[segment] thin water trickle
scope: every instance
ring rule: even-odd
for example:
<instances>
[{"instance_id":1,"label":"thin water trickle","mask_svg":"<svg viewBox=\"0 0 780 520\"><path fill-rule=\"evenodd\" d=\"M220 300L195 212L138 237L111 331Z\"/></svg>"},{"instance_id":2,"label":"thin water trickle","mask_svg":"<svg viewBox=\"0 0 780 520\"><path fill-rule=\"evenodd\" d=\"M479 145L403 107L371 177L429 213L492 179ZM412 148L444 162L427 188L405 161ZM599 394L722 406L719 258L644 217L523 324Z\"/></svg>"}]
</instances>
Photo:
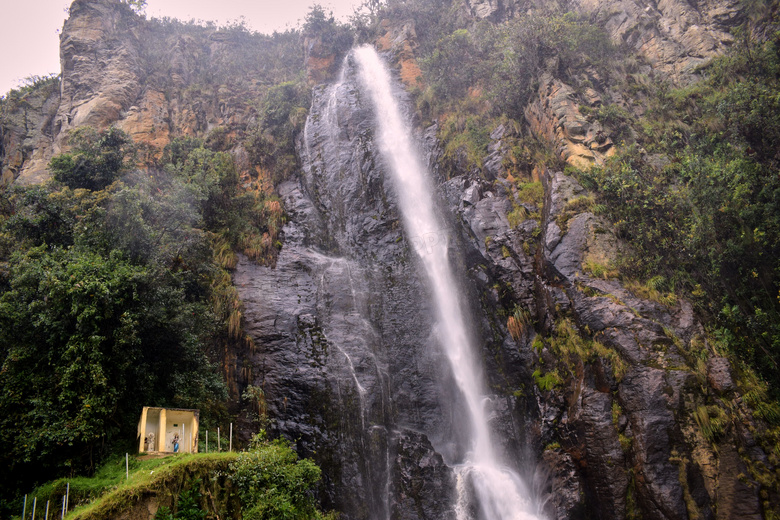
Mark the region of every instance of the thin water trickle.
<instances>
[{"instance_id":1,"label":"thin water trickle","mask_svg":"<svg viewBox=\"0 0 780 520\"><path fill-rule=\"evenodd\" d=\"M487 520L522 520L540 518L533 512L535 508L531 495L518 475L503 465L495 453L483 404L484 390L481 371L466 325L457 283L448 258L448 240L436 208L434 193L427 170L413 144L410 125L405 121L393 90L390 74L375 50L370 45L354 49L354 56L359 66L360 78L375 111L378 141L381 153L391 169L407 236L412 237L433 237L433 240L411 240L422 261L433 292L432 296L438 312L436 334L450 362L454 377L466 403L470 420L471 440L470 451L462 462L455 467L458 481L458 501L454 506L459 520L467 520L474 505L479 509L478 517ZM472 492L475 496L473 505L469 496Z\"/></svg>"}]
</instances>

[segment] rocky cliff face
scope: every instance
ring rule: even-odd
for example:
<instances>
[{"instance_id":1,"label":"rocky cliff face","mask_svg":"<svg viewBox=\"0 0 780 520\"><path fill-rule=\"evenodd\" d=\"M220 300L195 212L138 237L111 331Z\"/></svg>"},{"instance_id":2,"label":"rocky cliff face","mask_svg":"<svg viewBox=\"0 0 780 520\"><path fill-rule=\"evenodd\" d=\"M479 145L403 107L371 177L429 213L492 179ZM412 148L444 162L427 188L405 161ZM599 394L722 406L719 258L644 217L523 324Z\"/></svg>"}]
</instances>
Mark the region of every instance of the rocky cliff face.
<instances>
[{"instance_id":1,"label":"rocky cliff face","mask_svg":"<svg viewBox=\"0 0 780 520\"><path fill-rule=\"evenodd\" d=\"M685 76L691 74L695 68L714 56L719 54L734 41L729 30L744 21L744 10L740 3L732 0L722 1L689 2L685 0L664 0L657 3L631 0L602 2L590 0L582 0L578 3L582 8L592 12L604 25L615 41L625 43L639 55L647 59L654 69L675 79L685 81Z\"/></svg>"},{"instance_id":2,"label":"rocky cliff face","mask_svg":"<svg viewBox=\"0 0 780 520\"><path fill-rule=\"evenodd\" d=\"M638 55L644 57L656 71L678 80L686 81L695 68L722 51L734 41L730 29L745 21L745 7L735 0L695 2L684 0L663 0L659 2L650 2L643 0L576 0L570 5L592 14L596 22L603 25L616 43L624 43ZM538 4L533 0L468 0L468 5L474 17L499 21L527 12Z\"/></svg>"},{"instance_id":3,"label":"rocky cliff face","mask_svg":"<svg viewBox=\"0 0 780 520\"><path fill-rule=\"evenodd\" d=\"M13 100L14 108L2 110L3 124L0 128L0 183L7 185L13 182L26 167L36 164L44 168L52 154L53 138L55 134L54 123L59 105L59 80L50 78L45 85L39 86L31 92L26 92L17 100Z\"/></svg>"},{"instance_id":4,"label":"rocky cliff face","mask_svg":"<svg viewBox=\"0 0 780 520\"><path fill-rule=\"evenodd\" d=\"M532 484L548 518L767 518L769 505L780 503L772 478L777 470L754 439L762 428L739 395L729 362L714 351L687 301L655 301L605 277L603 271L621 247L608 222L594 213L588 191L562 172L537 169L545 192L543 203L528 202L501 172L506 128L493 129L486 165L490 180L476 172L437 172L436 126L420 131L417 138L430 163L449 224L436 235L409 238L402 233L394 192L373 140L374 120L348 62L342 82L314 87L312 108L298 146L302 172L277 187L288 216L282 250L274 269L240 260L234 280L244 304L245 330L252 340L248 349L234 354L241 385L262 388L273 432L296 440L302 455L315 457L324 469L323 499L347 518L452 519L457 484L451 464L465 448L462 396L445 390L452 376L431 335L434 315L409 242L448 239L470 307L470 318L490 387L491 428L507 461ZM255 123L253 105L263 90L251 77L211 88L197 79L218 64L227 68L239 43L231 33L205 30L199 35L166 34L154 40L128 9L111 0L76 0L62 35L62 86L26 98L0 134L4 182L33 183L47 179L46 163L63 146L66 130L82 125L117 125L156 153L175 135L203 135L219 125L239 132ZM644 66L675 81L689 82L693 68L731 43L727 30L743 17L735 2L583 2L616 41L623 41L648 62ZM576 166L599 164L615 151L609 130L583 116L581 106L599 106L601 94L545 73L525 112L527 127L565 161ZM397 66L398 96L411 103L405 89L419 85L414 21L384 22L377 44ZM469 1L472 17L500 20L528 9L522 1ZM333 56L311 39L305 44L312 84L332 77Z\"/></svg>"},{"instance_id":5,"label":"rocky cliff face","mask_svg":"<svg viewBox=\"0 0 780 520\"><path fill-rule=\"evenodd\" d=\"M689 304L684 301L664 305L639 298L616 282L599 279L584 270L589 256L610 250L612 238L605 223L587 211L578 212L569 219L562 233L559 218L584 190L565 175L548 173L542 261L546 274L541 293L547 303L546 318L558 320L551 330L554 337L562 335L560 316L570 316L580 332L586 331L595 341L619 354L619 358L603 357L603 353L589 362L581 357L566 369L570 372L560 400L546 398L541 428L561 443L544 456L567 468L570 456L582 474L585 501L591 500L602 518L619 518L640 513L648 518L731 518L738 514L760 519L763 515L758 482L749 476L749 460L767 462L766 455L756 447L750 432L758 427L735 392L727 361L709 350L700 324L695 320ZM729 410L723 436L717 442L707 437L695 415L707 405ZM541 360L560 352L559 345L545 343L540 353ZM748 457L735 456L735 446L752 447ZM571 480L571 473L563 472L552 479ZM570 502L555 507L569 508Z\"/></svg>"},{"instance_id":6,"label":"rocky cliff face","mask_svg":"<svg viewBox=\"0 0 780 520\"><path fill-rule=\"evenodd\" d=\"M774 470L752 435L761 428L736 393L728 362L712 351L689 303L682 301L657 302L639 297L617 282L604 279L594 266L609 264L621 246L606 221L590 212L590 196L574 179L550 170L542 175L546 197L540 207L520 199L512 181L488 181L474 172L436 180L453 224L435 237L406 237L401 233L394 192L373 144L373 121L349 65L343 83L317 89L301 146L303 176L280 187L290 216L284 249L275 270L241 262L235 279L246 307L247 329L259 348L244 361L254 368L252 384L264 388L276 432L299 440L299 447L322 463L330 480L325 488L329 503L351 518L451 518L455 483L449 464L465 446L449 441L446 432L459 429L461 413L458 394L442 394L449 376L444 358L429 337L432 311L408 241L450 239L471 304L473 324L491 388L491 427L506 459L534 483L549 518L732 518L735 514L762 519L777 490L758 482ZM715 408L728 410L721 435L708 435L699 414L711 414ZM437 152L434 126L418 136L434 167ZM512 334L506 316L520 308L521 328ZM490 149L499 154L504 130L497 128ZM527 219L511 225L509 214L521 207ZM580 143L564 132L554 138ZM554 385L541 382L554 372Z\"/></svg>"},{"instance_id":7,"label":"rocky cliff face","mask_svg":"<svg viewBox=\"0 0 780 520\"><path fill-rule=\"evenodd\" d=\"M206 137L211 130L222 127L234 136L251 129L256 122L256 108L264 93L269 74L282 80L292 78L301 68L302 49L295 43L296 53L279 67L278 61L285 61L284 49L270 38L250 38L243 31L146 20L136 15L127 5L114 0L75 0L63 29L60 42L61 72L59 91L47 90L44 100L39 92L5 108L1 164L4 183L35 184L51 178L47 166L52 156L67 149L68 130L86 125L102 129L114 124L129 135L147 151L142 160L154 160L175 135ZM239 164L247 171L251 165ZM275 52L273 60L266 59Z\"/></svg>"},{"instance_id":8,"label":"rocky cliff face","mask_svg":"<svg viewBox=\"0 0 780 520\"><path fill-rule=\"evenodd\" d=\"M253 366L252 384L264 388L276 432L298 440L300 450L320 461L328 477L327 501L351 518L453 518L454 476L444 461L465 447L452 442L450 433L462 427L457 419L463 412L460 396L443 394L441 382L449 377L445 355L433 346L431 308L413 258L401 229L395 196L373 144L374 120L359 91L352 65L346 68L344 83L315 89L313 104L300 146L303 168L302 177L279 186L291 221L285 226L285 245L273 270L243 261L238 266L235 281L246 307L247 329L258 349L244 361ZM419 237L422 241L442 237Z\"/></svg>"}]
</instances>

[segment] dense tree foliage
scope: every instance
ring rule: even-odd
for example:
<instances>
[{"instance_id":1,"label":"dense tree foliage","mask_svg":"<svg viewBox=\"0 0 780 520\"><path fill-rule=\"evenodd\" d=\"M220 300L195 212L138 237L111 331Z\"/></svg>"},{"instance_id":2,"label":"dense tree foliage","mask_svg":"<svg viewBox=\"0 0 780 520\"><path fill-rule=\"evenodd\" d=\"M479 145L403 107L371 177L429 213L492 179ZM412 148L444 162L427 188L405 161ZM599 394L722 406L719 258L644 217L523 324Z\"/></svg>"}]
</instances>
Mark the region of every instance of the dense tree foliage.
<instances>
[{"instance_id":1,"label":"dense tree foliage","mask_svg":"<svg viewBox=\"0 0 780 520\"><path fill-rule=\"evenodd\" d=\"M88 179L118 179L110 184L100 183L74 188L57 182L42 186L5 188L0 195L0 335L0 436L7 444L0 461L7 469L0 484L5 490L28 485L36 480L90 469L107 454L133 439L140 407L151 404L201 408L205 420L223 407L227 395L216 366L228 342L240 339L240 306L226 269L236 265L232 246L242 248L249 237L270 242L269 225L277 232L281 222L281 207L274 198L241 188L232 155L205 148L202 141L190 138L174 140L166 149L159 169L126 172L133 149L130 139L115 128L100 132L85 128L77 133L79 146L69 157L88 155L80 164L79 176ZM60 165L70 160L57 156L52 163ZM111 160L102 160L103 154L112 154ZM263 261L262 248L255 257Z\"/></svg>"},{"instance_id":2,"label":"dense tree foliage","mask_svg":"<svg viewBox=\"0 0 780 520\"><path fill-rule=\"evenodd\" d=\"M82 188L93 190L101 190L110 184L128 168L129 155L131 140L124 132L112 127L107 132L98 133L93 127L83 127L73 131L69 136L68 142L73 147L73 151L58 155L51 161L50 168L55 179L73 189Z\"/></svg>"},{"instance_id":3,"label":"dense tree foliage","mask_svg":"<svg viewBox=\"0 0 780 520\"><path fill-rule=\"evenodd\" d=\"M299 166L295 145L295 138L305 123L310 97L308 88L296 82L284 82L270 88L266 93L260 105L260 118L246 140L245 145L253 162L272 173L272 179L275 184L291 176Z\"/></svg>"},{"instance_id":4,"label":"dense tree foliage","mask_svg":"<svg viewBox=\"0 0 780 520\"><path fill-rule=\"evenodd\" d=\"M28 462L39 468L52 465L51 471L89 466L100 457L105 442L110 441L137 422L136 411L146 404L161 401L194 404L219 393L220 383L215 377L197 339L205 306L188 298L181 280L171 273L157 272L149 266L134 265L117 249L106 255L77 248L49 248L46 244L11 255L8 287L0 298L0 339L4 360L0 384L0 430L7 447L2 456L11 476Z\"/></svg>"},{"instance_id":5,"label":"dense tree foliage","mask_svg":"<svg viewBox=\"0 0 780 520\"><path fill-rule=\"evenodd\" d=\"M468 28L459 28L437 40L430 53L423 56L421 63L437 101L463 99L469 91L481 91L490 103L490 109L496 115L503 114L519 121L524 118L523 112L532 94L539 74L544 71L559 77L567 78L586 67L603 68L609 58L614 56L617 50L603 29L585 16L551 8L518 17L499 25L483 21Z\"/></svg>"}]
</instances>

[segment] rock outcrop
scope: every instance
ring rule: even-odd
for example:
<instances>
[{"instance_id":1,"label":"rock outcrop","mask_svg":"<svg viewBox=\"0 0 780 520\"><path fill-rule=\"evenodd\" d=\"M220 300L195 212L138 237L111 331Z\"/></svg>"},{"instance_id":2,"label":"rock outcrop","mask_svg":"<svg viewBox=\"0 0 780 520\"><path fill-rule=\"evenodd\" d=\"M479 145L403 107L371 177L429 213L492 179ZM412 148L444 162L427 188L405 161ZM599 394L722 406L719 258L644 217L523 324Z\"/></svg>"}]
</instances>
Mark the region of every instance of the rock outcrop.
<instances>
[{"instance_id":1,"label":"rock outcrop","mask_svg":"<svg viewBox=\"0 0 780 520\"><path fill-rule=\"evenodd\" d=\"M580 7L595 14L602 22L616 43L623 43L648 60L654 69L674 79L685 81L687 76L707 60L723 52L733 40L730 30L744 21L744 9L737 0L690 2L686 0L663 0L657 3L638 0L613 0L607 1L579 0Z\"/></svg>"},{"instance_id":2,"label":"rock outcrop","mask_svg":"<svg viewBox=\"0 0 780 520\"><path fill-rule=\"evenodd\" d=\"M417 45L417 38L414 24L411 20L402 24L394 24L387 20L383 20L380 24L380 29L385 32L376 41L377 50L389 52L393 56L393 61L399 69L401 79L407 88L422 87L422 72L416 61L415 52Z\"/></svg>"},{"instance_id":3,"label":"rock outcrop","mask_svg":"<svg viewBox=\"0 0 780 520\"><path fill-rule=\"evenodd\" d=\"M2 124L0 128L0 184L6 185L13 182L25 168L39 172L45 169L51 155L55 131L54 124L60 100L60 82L55 77L42 82L30 89L23 89L20 96L7 99L2 115ZM32 175L32 180L37 177Z\"/></svg>"},{"instance_id":4,"label":"rock outcrop","mask_svg":"<svg viewBox=\"0 0 780 520\"><path fill-rule=\"evenodd\" d=\"M72 5L61 36L60 51L62 71L61 102L56 127L58 138L69 129L87 125L102 129L121 119L122 113L132 106L142 92L141 78L144 72L137 32L133 31L136 15L130 10L110 1L100 2L76 1Z\"/></svg>"},{"instance_id":5,"label":"rock outcrop","mask_svg":"<svg viewBox=\"0 0 780 520\"><path fill-rule=\"evenodd\" d=\"M249 33L196 26L167 27L164 21L145 20L134 13L128 5L118 0L74 0L61 35L61 77L57 93L49 88L9 103L6 110L0 158L4 183L35 184L50 179L48 164L52 156L68 149L67 138L69 130L87 125L102 129L114 125L128 133L149 155L140 158L152 161L174 137L182 135L204 137L215 128L223 127L234 134L248 131L257 122L257 106L265 91L261 79L270 72L262 54L253 54L264 37L250 37ZM302 63L294 62L287 65L292 69L302 69ZM276 71L282 78L288 72Z\"/></svg>"},{"instance_id":6,"label":"rock outcrop","mask_svg":"<svg viewBox=\"0 0 780 520\"><path fill-rule=\"evenodd\" d=\"M707 366L698 361L707 351L702 327L694 320L690 303L680 300L669 306L637 297L619 283L594 277L584 266L593 249L610 251L598 242L612 242L608 225L586 210L569 217L567 230L562 233L557 219L584 191L574 180L559 173L546 175L547 196L542 264L547 270L540 289L549 305L545 311L552 337L561 337L562 319L572 320L581 336L594 339L590 360L561 348L561 342L544 342L539 358L546 361L562 356L575 364L556 362L560 373L569 373L561 390L564 404L552 422L542 423L542 437L558 443L577 465L586 490L585 499L603 518L620 518L640 510L644 518L726 518L724 496L718 490L739 494L739 506L747 513L760 511L758 474L753 474L729 455L742 421L751 421L733 396L716 402L732 410L734 421L726 424L723 441L703 438L693 418L700 407L711 399L712 389L721 392L734 389L727 360L713 356ZM734 472L710 470L714 458L721 464L737 463ZM571 480L570 475L562 475L560 485ZM755 460L767 459L758 449ZM594 221L596 225L577 225Z\"/></svg>"},{"instance_id":7,"label":"rock outcrop","mask_svg":"<svg viewBox=\"0 0 780 520\"><path fill-rule=\"evenodd\" d=\"M574 0L571 7L590 13L599 24L604 26L615 43L623 44L647 60L652 66L654 71L676 81L687 82L697 67L709 59L723 52L734 40L730 30L746 21L745 8L738 0L709 0L701 2L691 2L687 0L662 0L658 2L650 2L643 0ZM471 14L476 18L500 21L532 11L537 6L545 7L543 2L523 0L468 0Z\"/></svg>"},{"instance_id":8,"label":"rock outcrop","mask_svg":"<svg viewBox=\"0 0 780 520\"><path fill-rule=\"evenodd\" d=\"M526 108L525 117L535 135L542 137L563 161L576 167L586 169L594 165L602 165L606 157L613 154L615 150L611 139L597 121L589 121L580 113L578 99L573 88L554 78L548 73L543 73L537 95Z\"/></svg>"}]
</instances>

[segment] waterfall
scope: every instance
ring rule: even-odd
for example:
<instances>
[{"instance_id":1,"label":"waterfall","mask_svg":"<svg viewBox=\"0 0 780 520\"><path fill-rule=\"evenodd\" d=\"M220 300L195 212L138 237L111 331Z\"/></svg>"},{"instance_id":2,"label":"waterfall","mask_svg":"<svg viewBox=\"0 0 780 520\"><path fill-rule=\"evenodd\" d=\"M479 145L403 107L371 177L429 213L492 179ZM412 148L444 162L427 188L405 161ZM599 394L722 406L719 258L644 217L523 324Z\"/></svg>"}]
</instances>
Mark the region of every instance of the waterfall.
<instances>
[{"instance_id":1,"label":"waterfall","mask_svg":"<svg viewBox=\"0 0 780 520\"><path fill-rule=\"evenodd\" d=\"M479 361L467 329L461 295L448 256L448 239L436 207L433 188L427 170L413 144L410 124L405 119L393 93L390 74L373 48L367 45L353 50L359 68L360 78L371 102L377 122L377 139L382 156L391 169L406 233L420 257L432 291L432 296L438 312L436 330L437 337L450 362L454 378L464 398L470 421L471 444L469 453L456 466L459 497L455 509L459 520L466 520L475 504L479 510L478 517L487 520L520 520L537 518L532 498L519 476L501 463L494 449L484 405L485 394Z\"/></svg>"}]
</instances>

